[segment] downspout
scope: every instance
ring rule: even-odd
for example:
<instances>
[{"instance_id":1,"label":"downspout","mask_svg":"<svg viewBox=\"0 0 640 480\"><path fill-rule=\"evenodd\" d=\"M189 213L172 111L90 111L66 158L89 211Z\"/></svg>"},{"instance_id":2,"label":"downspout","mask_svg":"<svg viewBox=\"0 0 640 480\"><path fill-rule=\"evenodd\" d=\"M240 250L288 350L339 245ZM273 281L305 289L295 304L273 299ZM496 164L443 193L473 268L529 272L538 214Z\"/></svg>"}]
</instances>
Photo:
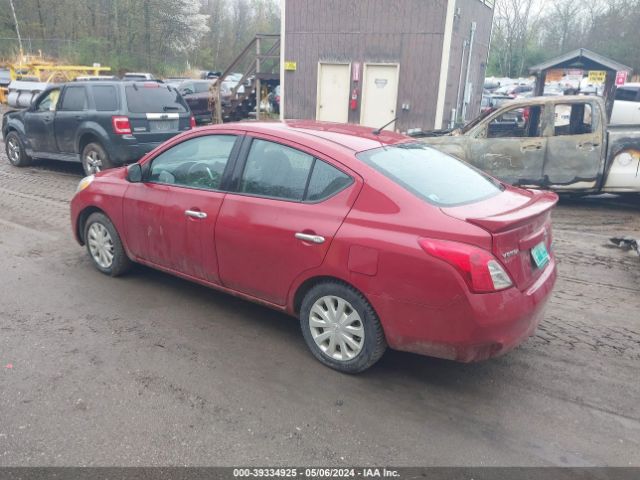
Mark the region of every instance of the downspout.
<instances>
[{"instance_id":1,"label":"downspout","mask_svg":"<svg viewBox=\"0 0 640 480\"><path fill-rule=\"evenodd\" d=\"M462 118L463 122L466 122L467 109L469 101L468 96L470 95L469 88L469 82L472 56L475 34L477 26L476 22L472 22L471 33L468 58L466 75L465 84L465 92L463 102L462 114Z\"/></svg>"},{"instance_id":2,"label":"downspout","mask_svg":"<svg viewBox=\"0 0 640 480\"><path fill-rule=\"evenodd\" d=\"M455 107L453 110L453 115L451 121L450 128L454 128L457 120L457 114L459 110L460 104L461 90L463 78L463 74L464 70L463 69L466 50L468 42L467 40L464 40L462 54L460 62L460 71L458 87Z\"/></svg>"},{"instance_id":3,"label":"downspout","mask_svg":"<svg viewBox=\"0 0 640 480\"><path fill-rule=\"evenodd\" d=\"M444 115L444 107L446 96L451 45L452 41L454 20L455 16L455 8L456 0L448 0L445 24L445 29L443 39L443 43L437 101L434 128L438 129L442 128L442 124Z\"/></svg>"},{"instance_id":4,"label":"downspout","mask_svg":"<svg viewBox=\"0 0 640 480\"><path fill-rule=\"evenodd\" d=\"M280 41L280 94L279 117L280 120L284 120L285 116L284 112L285 106L285 71L284 66L285 58L285 37L286 23L285 19L286 11L286 0L280 0L281 12Z\"/></svg>"}]
</instances>

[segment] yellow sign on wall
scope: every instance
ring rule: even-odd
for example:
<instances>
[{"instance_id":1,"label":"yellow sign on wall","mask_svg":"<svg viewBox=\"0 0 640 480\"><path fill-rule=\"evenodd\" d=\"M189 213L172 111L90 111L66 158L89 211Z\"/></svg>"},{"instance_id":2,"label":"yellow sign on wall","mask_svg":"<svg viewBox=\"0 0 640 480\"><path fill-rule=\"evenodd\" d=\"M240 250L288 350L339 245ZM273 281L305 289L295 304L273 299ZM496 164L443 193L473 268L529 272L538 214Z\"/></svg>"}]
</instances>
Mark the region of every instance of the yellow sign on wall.
<instances>
[{"instance_id":1,"label":"yellow sign on wall","mask_svg":"<svg viewBox=\"0 0 640 480\"><path fill-rule=\"evenodd\" d=\"M601 84L605 82L606 78L606 71L589 71L588 80L590 83L595 84Z\"/></svg>"},{"instance_id":2,"label":"yellow sign on wall","mask_svg":"<svg viewBox=\"0 0 640 480\"><path fill-rule=\"evenodd\" d=\"M293 61L285 61L284 64L284 69L287 71L296 71L297 67L297 62Z\"/></svg>"}]
</instances>

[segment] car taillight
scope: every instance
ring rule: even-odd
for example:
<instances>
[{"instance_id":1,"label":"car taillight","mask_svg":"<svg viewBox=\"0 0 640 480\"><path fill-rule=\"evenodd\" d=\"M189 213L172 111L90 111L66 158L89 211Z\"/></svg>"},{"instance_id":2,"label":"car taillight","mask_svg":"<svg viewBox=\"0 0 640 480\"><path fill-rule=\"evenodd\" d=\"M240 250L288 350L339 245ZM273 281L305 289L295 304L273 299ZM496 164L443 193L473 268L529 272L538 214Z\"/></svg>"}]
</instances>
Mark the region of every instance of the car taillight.
<instances>
[{"instance_id":1,"label":"car taillight","mask_svg":"<svg viewBox=\"0 0 640 480\"><path fill-rule=\"evenodd\" d=\"M471 290L476 293L485 293L494 292L506 289L513 285L512 281L498 260L488 251L472 245L451 241L428 239L420 239L419 243L425 252L450 264L460 273Z\"/></svg>"},{"instance_id":2,"label":"car taillight","mask_svg":"<svg viewBox=\"0 0 640 480\"><path fill-rule=\"evenodd\" d=\"M119 134L131 134L132 132L129 120L129 118L125 116L112 116L112 124L114 133Z\"/></svg>"},{"instance_id":3,"label":"car taillight","mask_svg":"<svg viewBox=\"0 0 640 480\"><path fill-rule=\"evenodd\" d=\"M194 116L192 115L190 118L190 128L192 129L196 127L196 121Z\"/></svg>"}]
</instances>

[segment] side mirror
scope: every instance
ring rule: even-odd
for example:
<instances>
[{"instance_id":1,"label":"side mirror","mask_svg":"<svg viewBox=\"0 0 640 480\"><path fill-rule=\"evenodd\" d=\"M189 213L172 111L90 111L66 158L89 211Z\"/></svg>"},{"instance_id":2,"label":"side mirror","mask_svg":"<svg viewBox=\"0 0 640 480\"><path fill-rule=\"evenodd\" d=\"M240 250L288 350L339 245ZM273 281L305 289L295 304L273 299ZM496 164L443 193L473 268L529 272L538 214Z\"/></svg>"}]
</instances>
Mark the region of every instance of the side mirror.
<instances>
[{"instance_id":1,"label":"side mirror","mask_svg":"<svg viewBox=\"0 0 640 480\"><path fill-rule=\"evenodd\" d=\"M142 182L143 174L141 165L139 163L135 163L127 166L127 175L126 177L129 182L134 183L138 183Z\"/></svg>"}]
</instances>

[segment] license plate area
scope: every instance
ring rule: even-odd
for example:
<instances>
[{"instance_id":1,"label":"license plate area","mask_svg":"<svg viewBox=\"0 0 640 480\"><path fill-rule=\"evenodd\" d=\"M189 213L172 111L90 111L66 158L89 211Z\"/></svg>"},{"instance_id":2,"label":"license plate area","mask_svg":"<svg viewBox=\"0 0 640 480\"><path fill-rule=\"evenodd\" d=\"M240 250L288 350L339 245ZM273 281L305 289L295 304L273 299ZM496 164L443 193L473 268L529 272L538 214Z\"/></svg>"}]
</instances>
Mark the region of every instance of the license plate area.
<instances>
[{"instance_id":1,"label":"license plate area","mask_svg":"<svg viewBox=\"0 0 640 480\"><path fill-rule=\"evenodd\" d=\"M544 268L548 264L550 260L550 256L547 249L544 241L536 245L531 249L531 255L534 262L537 268Z\"/></svg>"},{"instance_id":2,"label":"license plate area","mask_svg":"<svg viewBox=\"0 0 640 480\"><path fill-rule=\"evenodd\" d=\"M149 122L150 126L150 132L165 132L178 129L178 120L153 120Z\"/></svg>"}]
</instances>

